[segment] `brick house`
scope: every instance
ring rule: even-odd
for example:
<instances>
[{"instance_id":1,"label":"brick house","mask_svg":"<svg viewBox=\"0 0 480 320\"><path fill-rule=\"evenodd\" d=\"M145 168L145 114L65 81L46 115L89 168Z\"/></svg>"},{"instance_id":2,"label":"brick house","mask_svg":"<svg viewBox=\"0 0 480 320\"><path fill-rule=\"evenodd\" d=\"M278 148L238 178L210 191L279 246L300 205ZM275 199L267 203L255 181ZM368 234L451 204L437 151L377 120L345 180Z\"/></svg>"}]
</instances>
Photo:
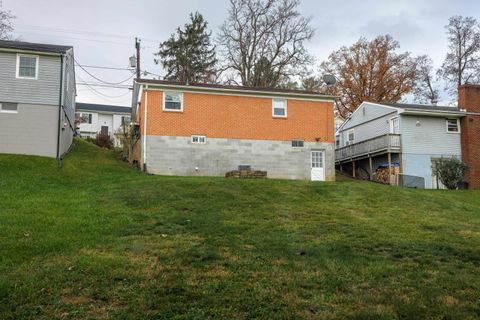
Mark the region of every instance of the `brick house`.
<instances>
[{"instance_id":1,"label":"brick house","mask_svg":"<svg viewBox=\"0 0 480 320\"><path fill-rule=\"evenodd\" d=\"M461 132L462 155L463 160L469 167L469 171L466 179L469 183L469 189L480 189L480 85L468 85L460 86L458 91L459 97L458 103L459 107L466 110L467 114L461 121L462 133Z\"/></svg>"},{"instance_id":2,"label":"brick house","mask_svg":"<svg viewBox=\"0 0 480 320\"><path fill-rule=\"evenodd\" d=\"M307 91L250 88L244 87L193 83L188 85L176 82L156 80L136 80L134 87L132 110L132 118L136 121L140 136L133 153L133 158L149 173L165 175L202 176L222 176L240 166L248 166L255 170L267 171L270 178L325 180L330 181L335 180L334 161L334 123L333 104L335 97Z\"/></svg>"}]
</instances>

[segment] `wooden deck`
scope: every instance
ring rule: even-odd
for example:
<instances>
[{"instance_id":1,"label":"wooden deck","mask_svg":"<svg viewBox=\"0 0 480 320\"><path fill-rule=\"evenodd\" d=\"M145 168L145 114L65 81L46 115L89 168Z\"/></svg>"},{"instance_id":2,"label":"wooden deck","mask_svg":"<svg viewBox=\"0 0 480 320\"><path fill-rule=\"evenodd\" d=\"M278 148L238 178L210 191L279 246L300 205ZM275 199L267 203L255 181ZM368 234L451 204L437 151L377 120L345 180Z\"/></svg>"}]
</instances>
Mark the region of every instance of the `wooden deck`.
<instances>
[{"instance_id":1,"label":"wooden deck","mask_svg":"<svg viewBox=\"0 0 480 320\"><path fill-rule=\"evenodd\" d=\"M373 138L349 145L335 150L335 160L337 164L344 162L348 162L362 158L366 158L381 154L390 153L401 153L401 134L387 134Z\"/></svg>"}]
</instances>

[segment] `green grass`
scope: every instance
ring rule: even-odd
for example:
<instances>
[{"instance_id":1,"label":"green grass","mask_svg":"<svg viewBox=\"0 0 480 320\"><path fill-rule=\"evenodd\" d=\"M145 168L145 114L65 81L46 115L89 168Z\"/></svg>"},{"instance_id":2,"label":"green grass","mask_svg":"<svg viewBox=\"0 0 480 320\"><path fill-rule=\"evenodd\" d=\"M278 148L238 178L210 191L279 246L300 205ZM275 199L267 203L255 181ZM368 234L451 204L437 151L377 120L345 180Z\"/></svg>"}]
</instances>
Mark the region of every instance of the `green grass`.
<instances>
[{"instance_id":1,"label":"green grass","mask_svg":"<svg viewBox=\"0 0 480 320\"><path fill-rule=\"evenodd\" d=\"M56 169L54 160L37 157L0 155L0 319L90 319L105 318L128 319L295 319L475 319L480 317L480 192L410 190L344 179L335 183L271 180L229 180L221 178L195 178L148 176L120 162L114 152L105 151L77 140L75 150L65 158L63 169Z\"/></svg>"}]
</instances>

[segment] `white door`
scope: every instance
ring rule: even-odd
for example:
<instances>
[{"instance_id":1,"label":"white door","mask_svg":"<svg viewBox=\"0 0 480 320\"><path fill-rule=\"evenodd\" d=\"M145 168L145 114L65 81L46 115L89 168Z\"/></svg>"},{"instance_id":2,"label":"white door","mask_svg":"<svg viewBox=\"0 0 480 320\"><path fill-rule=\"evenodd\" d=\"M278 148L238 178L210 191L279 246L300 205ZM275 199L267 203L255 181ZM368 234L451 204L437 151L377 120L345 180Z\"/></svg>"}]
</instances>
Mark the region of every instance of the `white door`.
<instances>
[{"instance_id":1,"label":"white door","mask_svg":"<svg viewBox=\"0 0 480 320\"><path fill-rule=\"evenodd\" d=\"M390 119L390 133L393 134L398 134L400 133L399 126L399 121L398 117L395 117Z\"/></svg>"},{"instance_id":2,"label":"white door","mask_svg":"<svg viewBox=\"0 0 480 320\"><path fill-rule=\"evenodd\" d=\"M311 180L314 181L325 181L324 159L324 152L322 151L311 151Z\"/></svg>"}]
</instances>

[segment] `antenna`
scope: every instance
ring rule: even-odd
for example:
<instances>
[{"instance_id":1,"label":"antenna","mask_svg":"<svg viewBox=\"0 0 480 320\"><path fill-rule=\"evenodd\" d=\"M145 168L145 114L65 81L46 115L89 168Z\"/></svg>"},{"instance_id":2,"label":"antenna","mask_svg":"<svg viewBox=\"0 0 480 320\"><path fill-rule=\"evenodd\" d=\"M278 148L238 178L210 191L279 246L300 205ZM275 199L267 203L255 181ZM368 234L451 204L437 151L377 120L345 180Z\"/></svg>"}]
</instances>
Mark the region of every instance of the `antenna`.
<instances>
[{"instance_id":1,"label":"antenna","mask_svg":"<svg viewBox=\"0 0 480 320\"><path fill-rule=\"evenodd\" d=\"M335 85L337 81L335 76L331 74L327 74L323 76L323 80L326 84L327 86L331 86Z\"/></svg>"}]
</instances>

